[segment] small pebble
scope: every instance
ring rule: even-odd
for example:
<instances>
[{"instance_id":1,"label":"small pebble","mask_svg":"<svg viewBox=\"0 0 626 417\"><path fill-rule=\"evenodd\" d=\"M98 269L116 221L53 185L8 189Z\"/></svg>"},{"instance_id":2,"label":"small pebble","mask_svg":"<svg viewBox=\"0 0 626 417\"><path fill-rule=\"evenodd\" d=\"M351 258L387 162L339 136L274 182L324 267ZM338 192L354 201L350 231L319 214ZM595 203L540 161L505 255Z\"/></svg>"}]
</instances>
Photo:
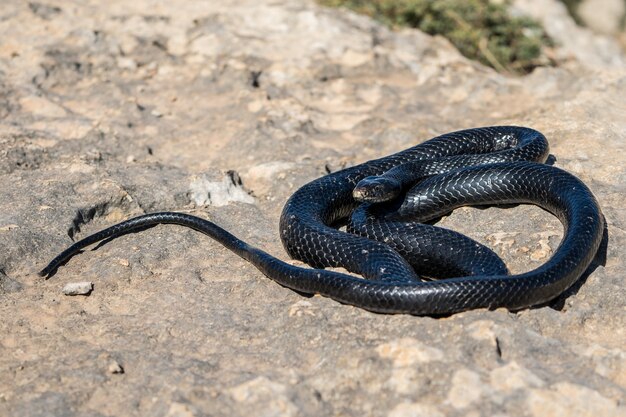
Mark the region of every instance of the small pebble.
<instances>
[{"instance_id":1,"label":"small pebble","mask_svg":"<svg viewBox=\"0 0 626 417\"><path fill-rule=\"evenodd\" d=\"M122 365L121 365L116 361L112 360L114 361L111 361L108 367L108 372L112 374L122 374L124 373L124 369Z\"/></svg>"},{"instance_id":2,"label":"small pebble","mask_svg":"<svg viewBox=\"0 0 626 417\"><path fill-rule=\"evenodd\" d=\"M62 292L66 295L89 295L93 289L93 282L76 282L74 283L68 283L63 287Z\"/></svg>"}]
</instances>

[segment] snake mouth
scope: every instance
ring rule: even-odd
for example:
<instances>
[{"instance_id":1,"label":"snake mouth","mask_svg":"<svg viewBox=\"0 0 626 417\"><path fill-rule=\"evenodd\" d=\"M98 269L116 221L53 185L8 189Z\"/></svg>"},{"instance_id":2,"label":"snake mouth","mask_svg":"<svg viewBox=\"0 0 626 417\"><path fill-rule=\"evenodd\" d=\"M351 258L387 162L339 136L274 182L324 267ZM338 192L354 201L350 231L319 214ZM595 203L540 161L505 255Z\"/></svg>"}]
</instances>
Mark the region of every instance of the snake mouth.
<instances>
[{"instance_id":1,"label":"snake mouth","mask_svg":"<svg viewBox=\"0 0 626 417\"><path fill-rule=\"evenodd\" d=\"M371 189L363 188L355 188L352 195L355 200L362 203L378 203L386 201L386 199L382 198L374 193L373 194Z\"/></svg>"},{"instance_id":2,"label":"snake mouth","mask_svg":"<svg viewBox=\"0 0 626 417\"><path fill-rule=\"evenodd\" d=\"M352 194L354 199L359 202L376 203L380 203L392 200L398 196L402 191L400 183L393 179L380 176L373 176L365 178L358 183L353 190Z\"/></svg>"}]
</instances>

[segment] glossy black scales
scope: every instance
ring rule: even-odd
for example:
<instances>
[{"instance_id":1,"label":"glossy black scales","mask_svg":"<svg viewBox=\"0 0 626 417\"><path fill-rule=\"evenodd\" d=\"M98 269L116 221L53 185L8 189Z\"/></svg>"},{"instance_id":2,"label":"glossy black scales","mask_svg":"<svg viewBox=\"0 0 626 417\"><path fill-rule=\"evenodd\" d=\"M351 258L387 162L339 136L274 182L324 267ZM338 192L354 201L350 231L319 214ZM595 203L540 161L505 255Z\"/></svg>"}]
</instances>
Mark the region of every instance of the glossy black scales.
<instances>
[{"instance_id":1,"label":"glossy black scales","mask_svg":"<svg viewBox=\"0 0 626 417\"><path fill-rule=\"evenodd\" d=\"M548 155L548 145L544 135L534 130L522 127L502 126L464 130L443 135L398 153L337 172L308 183L293 194L284 207L280 222L281 240L290 256L308 263L315 269L295 267L247 244L209 221L181 213L154 213L128 220L79 241L55 258L40 274L48 275L82 248L95 242L154 224L169 223L191 227L210 236L253 264L266 275L284 286L307 293L319 293L342 302L379 312L423 314L445 314L481 307L518 309L545 302L557 296L574 283L587 268L599 247L604 227L602 214L594 197L582 182L564 171L543 164ZM420 223L437 217L462 205L528 203L538 205L558 216L565 228L565 235L553 256L542 266L525 274L509 275L502 261L489 249L458 233ZM360 205L356 200L382 201L411 187L403 201ZM322 269L331 266L340 266L365 278L361 278ZM336 225L348 223L348 233L335 229ZM367 188L380 183L391 184L391 188Z\"/></svg>"}]
</instances>

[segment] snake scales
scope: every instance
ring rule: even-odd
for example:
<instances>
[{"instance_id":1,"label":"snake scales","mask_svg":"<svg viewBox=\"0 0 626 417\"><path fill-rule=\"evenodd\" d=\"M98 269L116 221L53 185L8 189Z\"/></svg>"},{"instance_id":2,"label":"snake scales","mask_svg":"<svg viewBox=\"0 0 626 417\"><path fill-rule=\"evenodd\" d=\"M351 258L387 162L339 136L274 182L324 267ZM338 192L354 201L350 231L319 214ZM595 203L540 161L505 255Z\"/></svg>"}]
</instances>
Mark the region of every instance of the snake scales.
<instances>
[{"instance_id":1,"label":"snake scales","mask_svg":"<svg viewBox=\"0 0 626 417\"><path fill-rule=\"evenodd\" d=\"M464 130L442 135L395 154L335 172L304 185L289 198L281 214L280 235L285 248L291 257L308 263L313 269L293 266L247 244L213 223L188 214L167 212L149 214L130 219L80 240L58 255L40 273L43 277L53 274L60 265L88 245L142 228L163 223L183 225L205 233L257 267L260 271L283 286L306 293L318 293L377 313L446 314L482 307L518 309L544 303L556 297L572 285L588 267L599 248L604 227L604 220L597 202L588 188L577 178L560 169L544 164L548 154L548 143L542 134L529 128L510 126L499 126ZM423 223L441 216L462 205L486 205L528 203L537 205L557 216L565 228L563 239L553 255L545 264L527 273L511 276L502 262L493 252L463 235ZM364 278L322 269L340 266ZM336 228L341 224L347 224L348 234Z\"/></svg>"}]
</instances>

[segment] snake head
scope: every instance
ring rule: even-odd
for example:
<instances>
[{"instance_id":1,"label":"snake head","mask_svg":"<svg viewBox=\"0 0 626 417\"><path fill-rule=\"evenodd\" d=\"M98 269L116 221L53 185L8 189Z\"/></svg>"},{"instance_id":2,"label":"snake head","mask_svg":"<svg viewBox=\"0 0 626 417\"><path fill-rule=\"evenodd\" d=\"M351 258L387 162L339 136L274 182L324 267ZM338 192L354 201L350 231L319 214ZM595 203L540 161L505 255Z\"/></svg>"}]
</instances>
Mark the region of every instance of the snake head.
<instances>
[{"instance_id":1,"label":"snake head","mask_svg":"<svg viewBox=\"0 0 626 417\"><path fill-rule=\"evenodd\" d=\"M353 197L357 202L379 203L391 200L397 197L402 192L402 186L400 182L394 179L380 176L371 176L363 179L357 184L353 190Z\"/></svg>"}]
</instances>

